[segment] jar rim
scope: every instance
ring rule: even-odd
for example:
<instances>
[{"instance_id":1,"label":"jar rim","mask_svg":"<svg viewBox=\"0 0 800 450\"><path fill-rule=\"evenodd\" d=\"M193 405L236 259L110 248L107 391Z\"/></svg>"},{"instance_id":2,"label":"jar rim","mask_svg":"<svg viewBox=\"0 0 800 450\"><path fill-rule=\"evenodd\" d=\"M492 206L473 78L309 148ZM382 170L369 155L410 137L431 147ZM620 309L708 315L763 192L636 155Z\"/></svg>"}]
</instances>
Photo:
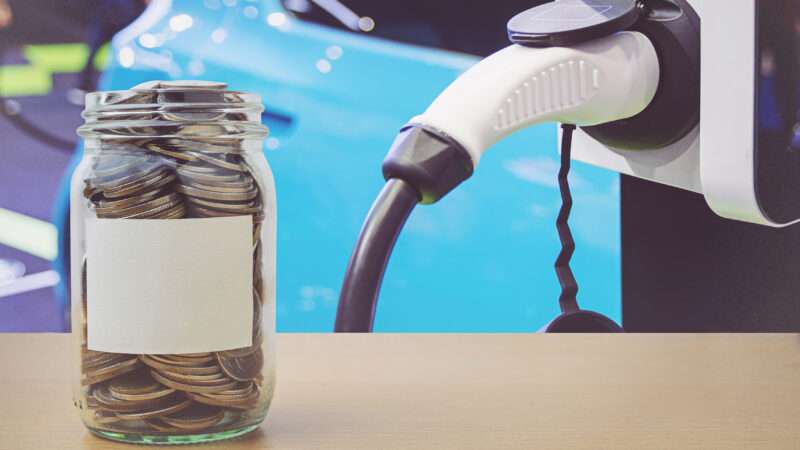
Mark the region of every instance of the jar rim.
<instances>
[{"instance_id":1,"label":"jar rim","mask_svg":"<svg viewBox=\"0 0 800 450\"><path fill-rule=\"evenodd\" d=\"M113 129L112 135L135 135L134 130L125 126L134 121L150 129L201 124L216 123L232 130L237 137L263 137L267 135L268 129L261 123L260 114L265 108L258 94L227 89L227 83L196 80L174 81L157 81L143 83L126 90L114 90L93 92L86 95L85 110L81 113L86 122L78 128L78 134L83 137L99 137Z\"/></svg>"}]
</instances>

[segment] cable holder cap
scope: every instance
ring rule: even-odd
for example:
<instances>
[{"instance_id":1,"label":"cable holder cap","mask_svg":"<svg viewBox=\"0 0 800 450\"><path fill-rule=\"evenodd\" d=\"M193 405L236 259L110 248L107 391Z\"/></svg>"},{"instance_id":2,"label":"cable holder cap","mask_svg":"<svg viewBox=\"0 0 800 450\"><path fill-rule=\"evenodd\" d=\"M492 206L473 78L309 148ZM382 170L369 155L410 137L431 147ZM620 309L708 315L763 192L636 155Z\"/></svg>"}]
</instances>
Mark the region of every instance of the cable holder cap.
<instances>
[{"instance_id":1,"label":"cable holder cap","mask_svg":"<svg viewBox=\"0 0 800 450\"><path fill-rule=\"evenodd\" d=\"M642 2L635 0L556 0L519 13L508 22L507 28L510 41L516 44L532 47L566 47L596 39L626 30L639 20L643 11Z\"/></svg>"}]
</instances>

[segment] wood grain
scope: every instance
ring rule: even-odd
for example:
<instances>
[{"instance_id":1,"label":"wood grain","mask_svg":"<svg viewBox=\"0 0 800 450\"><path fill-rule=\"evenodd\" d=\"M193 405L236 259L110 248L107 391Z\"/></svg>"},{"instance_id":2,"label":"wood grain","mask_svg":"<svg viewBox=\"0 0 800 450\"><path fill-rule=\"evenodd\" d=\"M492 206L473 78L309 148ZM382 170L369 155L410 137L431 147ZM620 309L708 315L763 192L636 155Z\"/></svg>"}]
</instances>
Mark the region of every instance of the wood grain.
<instances>
[{"instance_id":1,"label":"wood grain","mask_svg":"<svg viewBox=\"0 0 800 450\"><path fill-rule=\"evenodd\" d=\"M238 441L202 446L206 449L721 449L800 449L800 337L793 335L424 335L379 334L373 335L283 334L278 336L278 382L276 398L267 421L260 431ZM95 438L84 431L70 400L69 360L71 340L65 335L0 335L0 449L119 449L132 447Z\"/></svg>"}]
</instances>

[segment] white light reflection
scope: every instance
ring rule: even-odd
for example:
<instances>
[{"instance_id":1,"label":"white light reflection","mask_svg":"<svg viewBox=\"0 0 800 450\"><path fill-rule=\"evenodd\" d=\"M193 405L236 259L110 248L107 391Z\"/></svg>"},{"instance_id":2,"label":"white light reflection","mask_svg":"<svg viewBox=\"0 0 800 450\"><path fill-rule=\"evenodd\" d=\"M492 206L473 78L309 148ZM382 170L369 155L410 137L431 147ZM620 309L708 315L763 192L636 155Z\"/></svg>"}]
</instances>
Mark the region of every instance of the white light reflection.
<instances>
[{"instance_id":1,"label":"white light reflection","mask_svg":"<svg viewBox=\"0 0 800 450\"><path fill-rule=\"evenodd\" d=\"M176 32L181 32L187 30L193 26L193 20L191 16L187 14L179 14L172 17L169 21L169 25L172 30Z\"/></svg>"},{"instance_id":2,"label":"white light reflection","mask_svg":"<svg viewBox=\"0 0 800 450\"><path fill-rule=\"evenodd\" d=\"M26 271L26 266L19 261L7 259L0 259L0 286L10 283L24 275Z\"/></svg>"},{"instance_id":3,"label":"white light reflection","mask_svg":"<svg viewBox=\"0 0 800 450\"><path fill-rule=\"evenodd\" d=\"M325 74L329 73L332 69L332 66L330 62L324 59L321 59L316 62L316 67L319 72Z\"/></svg>"},{"instance_id":4,"label":"white light reflection","mask_svg":"<svg viewBox=\"0 0 800 450\"><path fill-rule=\"evenodd\" d=\"M228 7L231 7L236 6L237 2L237 0L222 0L224 5Z\"/></svg>"},{"instance_id":5,"label":"white light reflection","mask_svg":"<svg viewBox=\"0 0 800 450\"><path fill-rule=\"evenodd\" d=\"M280 142L278 138L274 137L268 137L265 143L268 150L275 150L279 148L280 146Z\"/></svg>"},{"instance_id":6,"label":"white light reflection","mask_svg":"<svg viewBox=\"0 0 800 450\"><path fill-rule=\"evenodd\" d=\"M326 53L326 57L331 60L335 60L339 59L342 55L343 53L343 49L339 46L334 45L328 47L325 52Z\"/></svg>"},{"instance_id":7,"label":"white light reflection","mask_svg":"<svg viewBox=\"0 0 800 450\"><path fill-rule=\"evenodd\" d=\"M205 72L205 68L204 64L201 60L197 59L193 59L188 66L188 73L191 75L196 77L201 75Z\"/></svg>"},{"instance_id":8,"label":"white light reflection","mask_svg":"<svg viewBox=\"0 0 800 450\"><path fill-rule=\"evenodd\" d=\"M287 21L287 17L285 13L277 12L273 12L267 16L267 21L268 25L275 27L280 27L284 25Z\"/></svg>"},{"instance_id":9,"label":"white light reflection","mask_svg":"<svg viewBox=\"0 0 800 450\"><path fill-rule=\"evenodd\" d=\"M121 49L118 53L118 61L122 67L129 68L133 66L135 61L135 54L132 48L126 46Z\"/></svg>"},{"instance_id":10,"label":"white light reflection","mask_svg":"<svg viewBox=\"0 0 800 450\"><path fill-rule=\"evenodd\" d=\"M227 32L224 28L217 28L212 32L211 36L211 40L215 43L219 44L225 41L227 37L228 33Z\"/></svg>"},{"instance_id":11,"label":"white light reflection","mask_svg":"<svg viewBox=\"0 0 800 450\"><path fill-rule=\"evenodd\" d=\"M54 286L58 284L60 280L59 274L53 270L45 271L24 276L10 283L0 286L0 298L14 295Z\"/></svg>"},{"instance_id":12,"label":"white light reflection","mask_svg":"<svg viewBox=\"0 0 800 450\"><path fill-rule=\"evenodd\" d=\"M244 16L248 18L253 19L257 18L259 12L257 7L251 5L244 8L243 11Z\"/></svg>"},{"instance_id":13,"label":"white light reflection","mask_svg":"<svg viewBox=\"0 0 800 450\"><path fill-rule=\"evenodd\" d=\"M153 48L159 46L158 38L154 35L150 33L144 33L138 39L141 46L147 48Z\"/></svg>"}]
</instances>

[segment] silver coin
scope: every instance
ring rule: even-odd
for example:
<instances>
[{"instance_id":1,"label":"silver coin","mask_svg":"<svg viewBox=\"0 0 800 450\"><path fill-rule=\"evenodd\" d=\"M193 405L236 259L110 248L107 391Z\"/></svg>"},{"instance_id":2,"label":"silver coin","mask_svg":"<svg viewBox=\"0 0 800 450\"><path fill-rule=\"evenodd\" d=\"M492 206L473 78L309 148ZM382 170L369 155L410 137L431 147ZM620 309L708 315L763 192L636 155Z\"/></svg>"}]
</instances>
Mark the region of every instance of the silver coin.
<instances>
[{"instance_id":1,"label":"silver coin","mask_svg":"<svg viewBox=\"0 0 800 450\"><path fill-rule=\"evenodd\" d=\"M177 185L175 188L176 191L189 196L204 199L231 202L235 202L239 201L244 202L254 199L258 194L257 190L251 189L250 191L238 192L221 192L195 188L189 185Z\"/></svg>"}]
</instances>

